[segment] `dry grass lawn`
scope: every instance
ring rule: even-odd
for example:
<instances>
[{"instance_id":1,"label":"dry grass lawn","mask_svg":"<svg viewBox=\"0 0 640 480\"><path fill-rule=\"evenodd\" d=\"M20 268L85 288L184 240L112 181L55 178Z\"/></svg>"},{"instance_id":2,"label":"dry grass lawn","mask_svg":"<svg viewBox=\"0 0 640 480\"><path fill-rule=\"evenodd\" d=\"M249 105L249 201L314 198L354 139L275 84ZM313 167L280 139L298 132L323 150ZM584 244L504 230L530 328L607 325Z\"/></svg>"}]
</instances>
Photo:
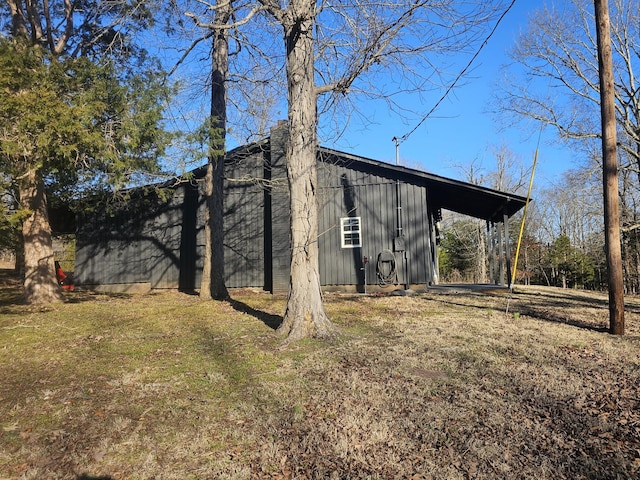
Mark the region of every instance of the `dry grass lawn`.
<instances>
[{"instance_id":1,"label":"dry grass lawn","mask_svg":"<svg viewBox=\"0 0 640 480\"><path fill-rule=\"evenodd\" d=\"M326 295L326 309L343 334L332 342L305 341L283 349L273 329L283 311L285 299L250 291L234 292L232 303L203 302L197 297L174 293L155 293L143 296L108 296L80 292L68 293L68 303L42 309L16 304L17 289L6 273L0 279L0 479L382 479L613 479L640 478L640 298L627 298L627 336L615 338L604 331L608 321L605 294L534 287L517 287L509 301L503 293L435 292L406 297Z\"/></svg>"}]
</instances>

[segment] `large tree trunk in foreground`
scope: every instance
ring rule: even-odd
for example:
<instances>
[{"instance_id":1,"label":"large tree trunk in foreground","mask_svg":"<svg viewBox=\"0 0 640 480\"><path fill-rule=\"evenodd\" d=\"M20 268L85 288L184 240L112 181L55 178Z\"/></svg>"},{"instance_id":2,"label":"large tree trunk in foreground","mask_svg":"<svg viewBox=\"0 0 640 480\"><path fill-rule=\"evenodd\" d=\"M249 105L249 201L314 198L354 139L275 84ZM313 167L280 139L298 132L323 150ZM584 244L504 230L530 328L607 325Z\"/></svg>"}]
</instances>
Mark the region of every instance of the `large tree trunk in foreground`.
<instances>
[{"instance_id":1,"label":"large tree trunk in foreground","mask_svg":"<svg viewBox=\"0 0 640 480\"><path fill-rule=\"evenodd\" d=\"M224 156L210 159L207 168L205 179L205 193L207 205L205 215L205 252L202 279L200 289L200 298L205 299L227 300L229 296L225 283L224 273L223 201Z\"/></svg>"},{"instance_id":2,"label":"large tree trunk in foreground","mask_svg":"<svg viewBox=\"0 0 640 480\"><path fill-rule=\"evenodd\" d=\"M228 299L229 295L225 284L224 263L224 164L226 129L226 81L228 73L228 29L219 28L213 38L212 63L211 111L211 147L208 160L207 173L205 179L205 188L207 204L205 226L205 253L204 264L200 294L200 298L223 300ZM228 22L232 8L230 3L221 4L215 15L215 24L224 25Z\"/></svg>"},{"instance_id":3,"label":"large tree trunk in foreground","mask_svg":"<svg viewBox=\"0 0 640 480\"><path fill-rule=\"evenodd\" d=\"M62 295L55 276L54 256L52 242L52 234L47 211L47 203L43 180L37 172L31 170L27 176L20 181L19 191L21 206L30 210L31 214L24 220L22 229L24 244L24 270L25 274L23 300L28 303L35 304L45 304L62 301Z\"/></svg>"},{"instance_id":4,"label":"large tree trunk in foreground","mask_svg":"<svg viewBox=\"0 0 640 480\"><path fill-rule=\"evenodd\" d=\"M610 31L608 0L595 0L595 5L601 104L604 202L605 243L608 272L608 281L610 324L610 333L624 335L624 297L620 232L618 178L618 168L616 150L616 133L615 96Z\"/></svg>"},{"instance_id":5,"label":"large tree trunk in foreground","mask_svg":"<svg viewBox=\"0 0 640 480\"><path fill-rule=\"evenodd\" d=\"M288 336L287 341L293 341L307 337L327 337L335 334L335 328L326 315L322 301L319 276L318 245L318 221L316 139L316 95L314 77L314 50L312 32L315 9L315 2L308 0L293 0L289 7L287 19L284 23L287 54L289 140L286 155L291 208L291 246L292 250L289 295L283 322L277 332Z\"/></svg>"}]
</instances>

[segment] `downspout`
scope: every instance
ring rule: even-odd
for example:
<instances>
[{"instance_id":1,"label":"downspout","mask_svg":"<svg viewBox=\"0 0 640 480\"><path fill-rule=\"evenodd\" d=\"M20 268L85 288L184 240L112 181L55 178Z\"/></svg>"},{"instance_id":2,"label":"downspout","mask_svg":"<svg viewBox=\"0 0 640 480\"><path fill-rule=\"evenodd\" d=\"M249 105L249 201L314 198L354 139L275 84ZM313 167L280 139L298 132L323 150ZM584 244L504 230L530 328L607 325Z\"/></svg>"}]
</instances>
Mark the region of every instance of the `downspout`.
<instances>
[{"instance_id":1,"label":"downspout","mask_svg":"<svg viewBox=\"0 0 640 480\"><path fill-rule=\"evenodd\" d=\"M405 290L409 285L409 275L407 261L403 231L402 201L400 179L397 177L396 184L396 235L394 241L394 252L401 254L402 260L404 280L404 284ZM392 140L395 144L395 158L396 166L399 166L399 139L394 136Z\"/></svg>"},{"instance_id":2,"label":"downspout","mask_svg":"<svg viewBox=\"0 0 640 480\"><path fill-rule=\"evenodd\" d=\"M399 177L396 181L396 199L397 203L396 212L396 238L400 238L403 237L402 218L402 203L400 187L400 182ZM399 140L396 136L392 139L395 143L395 162L396 166L399 166Z\"/></svg>"}]
</instances>

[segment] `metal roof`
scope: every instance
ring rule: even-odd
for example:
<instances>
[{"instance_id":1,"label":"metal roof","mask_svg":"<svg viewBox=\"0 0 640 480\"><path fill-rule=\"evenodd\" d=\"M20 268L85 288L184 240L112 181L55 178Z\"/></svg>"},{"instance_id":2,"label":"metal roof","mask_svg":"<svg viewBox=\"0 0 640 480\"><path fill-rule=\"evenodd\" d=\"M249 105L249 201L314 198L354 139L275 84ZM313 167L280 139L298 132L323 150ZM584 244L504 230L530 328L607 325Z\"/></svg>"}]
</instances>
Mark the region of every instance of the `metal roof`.
<instances>
[{"instance_id":1,"label":"metal roof","mask_svg":"<svg viewBox=\"0 0 640 480\"><path fill-rule=\"evenodd\" d=\"M485 220L495 222L503 222L505 213L509 218L526 205L526 197L484 187L466 182L444 177L423 171L355 155L324 147L318 147L318 156L320 161L337 163L353 169L358 169L368 172L374 172L383 177L418 185L424 185L427 189L429 202L432 209L443 209ZM236 157L260 150L264 151L269 148L269 138L261 141L238 147L227 152L226 157L227 161L232 161ZM206 165L194 171L196 177L203 176L206 170Z\"/></svg>"},{"instance_id":2,"label":"metal roof","mask_svg":"<svg viewBox=\"0 0 640 480\"><path fill-rule=\"evenodd\" d=\"M319 147L320 158L324 161L340 162L352 168L378 171L380 175L415 184L427 186L428 200L434 209L438 208L452 211L493 222L503 222L505 213L509 218L525 206L526 198L521 196L504 192L410 168L399 166L322 147Z\"/></svg>"}]
</instances>

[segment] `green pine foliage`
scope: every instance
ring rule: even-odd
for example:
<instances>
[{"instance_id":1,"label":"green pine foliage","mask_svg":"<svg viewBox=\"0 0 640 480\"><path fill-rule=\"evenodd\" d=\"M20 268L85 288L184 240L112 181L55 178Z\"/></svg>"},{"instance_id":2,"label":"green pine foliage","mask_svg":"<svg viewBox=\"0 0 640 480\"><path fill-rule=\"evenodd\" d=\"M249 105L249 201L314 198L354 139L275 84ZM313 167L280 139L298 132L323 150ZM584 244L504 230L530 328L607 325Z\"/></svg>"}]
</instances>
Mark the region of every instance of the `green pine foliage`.
<instances>
[{"instance_id":1,"label":"green pine foliage","mask_svg":"<svg viewBox=\"0 0 640 480\"><path fill-rule=\"evenodd\" d=\"M592 259L577 248L571 245L570 238L566 235L562 234L553 242L548 251L548 256L547 263L550 277L555 286L574 287L578 287L583 288L589 286L594 279L595 271Z\"/></svg>"},{"instance_id":2,"label":"green pine foliage","mask_svg":"<svg viewBox=\"0 0 640 480\"><path fill-rule=\"evenodd\" d=\"M0 166L9 177L18 178L29 169L39 169L51 190L69 195L92 189L108 187L114 189L130 186L141 173L157 173L160 169L158 161L172 137L162 129L162 101L169 93L162 83L161 74L154 72L141 72L122 82L111 64L99 65L84 57L57 60L47 56L44 50L38 47L21 47L4 39L0 43L0 151Z\"/></svg>"}]
</instances>

